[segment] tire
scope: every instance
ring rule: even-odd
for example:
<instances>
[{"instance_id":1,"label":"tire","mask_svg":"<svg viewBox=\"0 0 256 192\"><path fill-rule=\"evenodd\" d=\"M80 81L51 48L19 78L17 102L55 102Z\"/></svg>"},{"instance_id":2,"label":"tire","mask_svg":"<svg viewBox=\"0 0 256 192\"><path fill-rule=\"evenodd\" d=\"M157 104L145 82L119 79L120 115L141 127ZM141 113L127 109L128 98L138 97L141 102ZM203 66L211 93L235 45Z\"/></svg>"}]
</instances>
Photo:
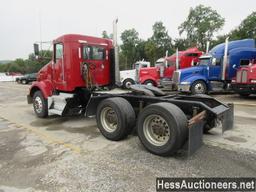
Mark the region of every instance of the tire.
<instances>
[{"instance_id":1,"label":"tire","mask_svg":"<svg viewBox=\"0 0 256 192\"><path fill-rule=\"evenodd\" d=\"M130 89L130 85L136 84L134 83L136 82L132 79L126 79L123 83L123 88L128 89Z\"/></svg>"},{"instance_id":2,"label":"tire","mask_svg":"<svg viewBox=\"0 0 256 192\"><path fill-rule=\"evenodd\" d=\"M147 80L142 84L146 85L155 86L155 82L152 80Z\"/></svg>"},{"instance_id":3,"label":"tire","mask_svg":"<svg viewBox=\"0 0 256 192\"><path fill-rule=\"evenodd\" d=\"M34 111L38 117L43 118L47 117L48 115L48 103L46 99L44 97L41 91L36 91L33 96L33 105Z\"/></svg>"},{"instance_id":4,"label":"tire","mask_svg":"<svg viewBox=\"0 0 256 192\"><path fill-rule=\"evenodd\" d=\"M240 97L248 97L250 94L251 93L239 93Z\"/></svg>"},{"instance_id":5,"label":"tire","mask_svg":"<svg viewBox=\"0 0 256 192\"><path fill-rule=\"evenodd\" d=\"M129 135L132 131L135 125L135 113L132 106L131 105L128 101L123 98L119 97L116 97L112 98L105 99L98 105L97 109L96 118L98 127L103 136L110 140L115 141L117 141L123 139Z\"/></svg>"},{"instance_id":6,"label":"tire","mask_svg":"<svg viewBox=\"0 0 256 192\"><path fill-rule=\"evenodd\" d=\"M27 84L27 81L26 80L22 80L21 83L23 84Z\"/></svg>"},{"instance_id":7,"label":"tire","mask_svg":"<svg viewBox=\"0 0 256 192\"><path fill-rule=\"evenodd\" d=\"M179 149L183 146L187 138L188 134L187 121L187 117L181 109L174 105L170 103L164 103L160 103L152 104L144 108L144 109L140 114L138 118L137 128L137 132L140 140L144 147L149 151L154 154L162 156L168 156L172 155ZM153 124L154 127L150 126L150 123ZM154 125L158 124L158 127ZM161 130L162 127L165 130ZM160 126L163 125L163 127Z\"/></svg>"},{"instance_id":8,"label":"tire","mask_svg":"<svg viewBox=\"0 0 256 192\"><path fill-rule=\"evenodd\" d=\"M205 82L201 80L198 80L196 81L192 84L191 89L192 94L206 94L208 92L207 87Z\"/></svg>"}]
</instances>

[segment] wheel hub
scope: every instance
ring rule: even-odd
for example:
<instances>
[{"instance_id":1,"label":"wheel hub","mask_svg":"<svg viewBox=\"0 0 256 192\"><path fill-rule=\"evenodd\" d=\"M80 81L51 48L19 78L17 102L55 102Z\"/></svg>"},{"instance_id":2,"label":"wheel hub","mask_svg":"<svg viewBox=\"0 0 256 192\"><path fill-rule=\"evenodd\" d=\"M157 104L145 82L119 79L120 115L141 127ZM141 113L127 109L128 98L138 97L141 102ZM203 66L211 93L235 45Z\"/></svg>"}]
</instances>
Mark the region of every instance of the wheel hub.
<instances>
[{"instance_id":1,"label":"wheel hub","mask_svg":"<svg viewBox=\"0 0 256 192\"><path fill-rule=\"evenodd\" d=\"M114 132L117 128L118 120L116 112L110 107L106 107L102 109L100 117L102 124L103 128L107 131L110 132Z\"/></svg>"},{"instance_id":2,"label":"wheel hub","mask_svg":"<svg viewBox=\"0 0 256 192\"><path fill-rule=\"evenodd\" d=\"M147 140L152 144L157 146L161 146L167 143L170 137L170 129L164 118L159 115L149 115L145 120L143 126L143 128L144 134Z\"/></svg>"},{"instance_id":3,"label":"wheel hub","mask_svg":"<svg viewBox=\"0 0 256 192\"><path fill-rule=\"evenodd\" d=\"M34 105L35 109L37 113L41 113L43 109L43 106L41 98L38 96L35 98Z\"/></svg>"}]
</instances>

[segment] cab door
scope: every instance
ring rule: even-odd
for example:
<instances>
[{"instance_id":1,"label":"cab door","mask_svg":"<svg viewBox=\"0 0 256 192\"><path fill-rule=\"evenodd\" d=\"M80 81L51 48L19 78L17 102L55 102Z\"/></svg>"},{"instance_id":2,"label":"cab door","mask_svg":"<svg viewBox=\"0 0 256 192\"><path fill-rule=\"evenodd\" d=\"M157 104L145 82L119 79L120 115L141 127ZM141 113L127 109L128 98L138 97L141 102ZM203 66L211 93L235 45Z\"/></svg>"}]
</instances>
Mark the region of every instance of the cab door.
<instances>
[{"instance_id":1,"label":"cab door","mask_svg":"<svg viewBox=\"0 0 256 192\"><path fill-rule=\"evenodd\" d=\"M64 53L64 47L62 43L56 43L54 46L54 53L53 70L53 80L55 88L60 90L62 89L64 84L65 84L65 80L64 63L64 56L63 51Z\"/></svg>"},{"instance_id":2,"label":"cab door","mask_svg":"<svg viewBox=\"0 0 256 192\"><path fill-rule=\"evenodd\" d=\"M220 80L221 78L221 59L216 59L214 58L212 62L209 66L209 80Z\"/></svg>"},{"instance_id":3,"label":"cab door","mask_svg":"<svg viewBox=\"0 0 256 192\"><path fill-rule=\"evenodd\" d=\"M109 57L109 54L106 48L106 46L100 45L102 46L96 45L92 45L88 44L83 46L82 50L83 54L83 60L85 67L87 71L86 75L87 77L85 78L87 82L85 83L89 86L101 86L108 85L110 82L110 65L108 57Z\"/></svg>"}]
</instances>

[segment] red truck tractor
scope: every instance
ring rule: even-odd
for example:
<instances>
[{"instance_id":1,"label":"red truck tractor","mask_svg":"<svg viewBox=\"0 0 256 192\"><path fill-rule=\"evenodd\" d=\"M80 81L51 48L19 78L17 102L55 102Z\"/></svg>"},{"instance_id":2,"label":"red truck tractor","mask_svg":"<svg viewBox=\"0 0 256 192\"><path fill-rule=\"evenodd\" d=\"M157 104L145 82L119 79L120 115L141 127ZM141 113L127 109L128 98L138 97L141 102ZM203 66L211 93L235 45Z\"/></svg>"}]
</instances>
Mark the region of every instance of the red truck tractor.
<instances>
[{"instance_id":1,"label":"red truck tractor","mask_svg":"<svg viewBox=\"0 0 256 192\"><path fill-rule=\"evenodd\" d=\"M169 57L167 57L161 62L156 64L155 67L141 69L139 73L139 77L138 79L141 84L151 85L158 86L161 84L163 85L168 84L170 83L172 79L173 73L176 69L181 69L190 67L194 65L199 62L199 58L203 53L203 52L194 47L195 48L190 48L184 51L178 51L178 59L177 57L177 53L174 54Z\"/></svg>"},{"instance_id":2,"label":"red truck tractor","mask_svg":"<svg viewBox=\"0 0 256 192\"><path fill-rule=\"evenodd\" d=\"M256 94L256 58L253 62L252 60L251 63L247 66L242 67L237 70L236 76L233 80L232 78L231 88L242 97L246 97L252 94Z\"/></svg>"},{"instance_id":3,"label":"red truck tractor","mask_svg":"<svg viewBox=\"0 0 256 192\"><path fill-rule=\"evenodd\" d=\"M64 35L53 41L54 52L52 60L39 71L37 81L33 83L27 97L28 103L33 104L35 114L40 118L45 118L50 115L55 114L62 116L73 115L77 115L96 116L97 125L103 136L110 140L116 141L126 138L135 128L141 142L146 149L152 153L162 156L172 155L178 150L187 144L189 155L194 152L202 145L202 134L204 130L208 130L215 127L217 121L221 121L223 131L233 128L233 109L232 105L226 105L210 97L196 96L165 95L162 91L155 87L142 85L132 85L130 90L123 90L119 88L120 84L119 76L118 53L117 46L113 46L112 40L81 35ZM38 46L34 46L36 54Z\"/></svg>"}]
</instances>

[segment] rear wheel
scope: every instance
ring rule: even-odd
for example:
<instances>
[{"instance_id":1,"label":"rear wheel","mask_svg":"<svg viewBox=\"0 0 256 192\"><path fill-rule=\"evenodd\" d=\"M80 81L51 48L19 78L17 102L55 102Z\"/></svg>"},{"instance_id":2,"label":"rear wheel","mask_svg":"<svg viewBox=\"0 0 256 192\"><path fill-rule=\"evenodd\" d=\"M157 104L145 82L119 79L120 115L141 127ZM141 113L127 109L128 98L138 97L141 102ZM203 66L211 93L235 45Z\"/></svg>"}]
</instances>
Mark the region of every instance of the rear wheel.
<instances>
[{"instance_id":1,"label":"rear wheel","mask_svg":"<svg viewBox=\"0 0 256 192\"><path fill-rule=\"evenodd\" d=\"M26 80L22 80L21 83L23 84L27 84L27 81Z\"/></svg>"},{"instance_id":2,"label":"rear wheel","mask_svg":"<svg viewBox=\"0 0 256 192\"><path fill-rule=\"evenodd\" d=\"M41 118L44 118L48 116L48 105L47 101L43 96L42 92L40 91L36 91L33 96L33 104L34 110L37 116Z\"/></svg>"},{"instance_id":3,"label":"rear wheel","mask_svg":"<svg viewBox=\"0 0 256 192\"><path fill-rule=\"evenodd\" d=\"M199 80L197 81L196 81L192 84L191 89L192 94L206 94L207 92L207 87L204 81Z\"/></svg>"},{"instance_id":4,"label":"rear wheel","mask_svg":"<svg viewBox=\"0 0 256 192\"><path fill-rule=\"evenodd\" d=\"M240 97L247 97L251 94L248 93L239 93Z\"/></svg>"},{"instance_id":5,"label":"rear wheel","mask_svg":"<svg viewBox=\"0 0 256 192\"><path fill-rule=\"evenodd\" d=\"M143 84L151 86L155 86L155 82L151 80L146 80Z\"/></svg>"},{"instance_id":6,"label":"rear wheel","mask_svg":"<svg viewBox=\"0 0 256 192\"><path fill-rule=\"evenodd\" d=\"M126 79L123 83L123 87L127 89L130 89L130 86L134 84L135 84L134 80L130 79Z\"/></svg>"},{"instance_id":7,"label":"rear wheel","mask_svg":"<svg viewBox=\"0 0 256 192\"><path fill-rule=\"evenodd\" d=\"M185 142L188 133L187 124L187 120L186 116L181 109L174 105L169 103L156 103L158 104L153 104L146 107L140 114L138 119L137 130L140 140L146 149L152 153L163 156L168 156L174 154L177 150L181 148Z\"/></svg>"},{"instance_id":8,"label":"rear wheel","mask_svg":"<svg viewBox=\"0 0 256 192\"><path fill-rule=\"evenodd\" d=\"M114 97L116 98L111 98L103 100L99 105L97 108L97 112L96 116L97 122L98 127L103 136L110 140L118 141L124 138L129 134L131 133L135 125L135 113L131 105L128 101L124 99L119 97Z\"/></svg>"}]
</instances>

